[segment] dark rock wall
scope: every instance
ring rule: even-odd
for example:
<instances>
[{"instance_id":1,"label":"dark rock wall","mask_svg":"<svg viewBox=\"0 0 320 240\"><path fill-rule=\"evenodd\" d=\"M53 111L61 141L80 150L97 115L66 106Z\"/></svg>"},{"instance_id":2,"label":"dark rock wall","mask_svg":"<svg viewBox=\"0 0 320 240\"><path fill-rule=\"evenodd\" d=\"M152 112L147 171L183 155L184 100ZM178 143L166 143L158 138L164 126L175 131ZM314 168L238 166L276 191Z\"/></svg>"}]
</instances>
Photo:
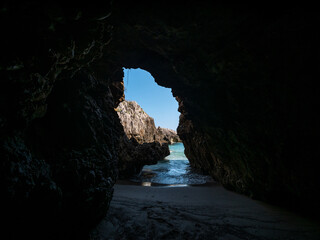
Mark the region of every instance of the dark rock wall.
<instances>
[{"instance_id":1,"label":"dark rock wall","mask_svg":"<svg viewBox=\"0 0 320 240\"><path fill-rule=\"evenodd\" d=\"M318 45L319 35L316 29L317 14L310 8L292 6L285 8L270 9L265 6L224 5L204 3L194 3L187 1L184 6L164 5L166 4L134 5L124 9L118 6L113 17L114 23L119 23L115 29L115 41L108 56L112 56L125 67L139 67L149 71L160 86L171 87L179 102L182 115L178 132L185 145L187 156L193 166L203 169L228 188L253 197L296 208L316 208L315 192L319 192L319 178L315 166L319 155L317 151L319 144L317 137L319 132L317 112L319 100L316 80L318 65Z\"/></svg>"},{"instance_id":2,"label":"dark rock wall","mask_svg":"<svg viewBox=\"0 0 320 240\"><path fill-rule=\"evenodd\" d=\"M77 232L99 219L107 210L116 176L119 137L123 132L114 109L123 97L122 67L139 67L149 71L160 85L173 88L173 95L178 98L182 115L178 132L185 145L187 155L193 165L206 171L227 187L254 197L274 202L317 210L320 182L316 166L319 156L319 119L317 115L320 91L316 87L319 64L319 50L318 13L300 6L269 9L265 6L223 5L187 1L178 7L161 3L145 5L115 1L112 16L109 4L78 3L70 6L54 3L39 4L32 2L18 4L5 2L1 5L0 22L1 26L0 87L0 148L1 164L0 173L1 195L5 203L0 206L6 221L5 229L15 238L37 232L53 232L66 226L77 225ZM12 231L25 225L25 231Z\"/></svg>"},{"instance_id":3,"label":"dark rock wall","mask_svg":"<svg viewBox=\"0 0 320 240\"><path fill-rule=\"evenodd\" d=\"M83 237L90 227L100 220L106 214L113 191L113 185L117 176L117 166L119 138L123 131L114 109L121 97L118 84L113 84L113 78L122 79L122 68L107 62L98 65L98 59L102 56L103 50L112 38L109 23L103 17L111 12L107 1L103 8L103 16L99 9L79 4L75 7L70 7L56 3L42 3L27 2L22 4L1 3L1 26L2 32L1 43L0 130L0 146L1 166L0 170L1 214L5 223L1 236L7 239L35 238L48 239L73 239Z\"/></svg>"},{"instance_id":4,"label":"dark rock wall","mask_svg":"<svg viewBox=\"0 0 320 240\"><path fill-rule=\"evenodd\" d=\"M124 134L120 141L119 147L120 147L118 164L119 178L122 179L127 179L135 175L140 173L142 169L145 165L150 165L157 164L157 162L163 159L170 154L169 148L167 143L160 143L156 141L152 142L138 143L134 138L128 139L128 137Z\"/></svg>"}]
</instances>

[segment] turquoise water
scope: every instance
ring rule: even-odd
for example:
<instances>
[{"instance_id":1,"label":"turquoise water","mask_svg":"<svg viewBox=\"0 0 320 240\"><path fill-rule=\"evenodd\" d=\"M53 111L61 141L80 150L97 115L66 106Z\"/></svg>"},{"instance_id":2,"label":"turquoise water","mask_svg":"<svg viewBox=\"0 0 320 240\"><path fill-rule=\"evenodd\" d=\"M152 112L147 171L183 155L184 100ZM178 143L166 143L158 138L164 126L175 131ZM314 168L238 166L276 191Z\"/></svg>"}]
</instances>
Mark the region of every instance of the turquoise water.
<instances>
[{"instance_id":1,"label":"turquoise water","mask_svg":"<svg viewBox=\"0 0 320 240\"><path fill-rule=\"evenodd\" d=\"M141 182L145 186L150 186L153 184L161 184L182 186L186 185L199 184L203 184L207 182L212 182L211 177L201 174L196 172L190 167L189 162L184 153L184 147L183 143L174 143L176 144L169 145L170 153L164 160L158 161L158 163L154 165L146 165L143 169L139 176L137 176L132 180L136 182Z\"/></svg>"}]
</instances>

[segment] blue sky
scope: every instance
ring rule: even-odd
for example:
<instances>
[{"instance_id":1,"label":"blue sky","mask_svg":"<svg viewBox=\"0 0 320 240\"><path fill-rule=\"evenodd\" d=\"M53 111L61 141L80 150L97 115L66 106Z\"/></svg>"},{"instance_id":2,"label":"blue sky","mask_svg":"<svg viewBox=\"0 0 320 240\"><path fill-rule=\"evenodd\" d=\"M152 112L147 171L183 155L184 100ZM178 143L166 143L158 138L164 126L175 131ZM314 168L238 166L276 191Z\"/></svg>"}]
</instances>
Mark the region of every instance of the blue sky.
<instances>
[{"instance_id":1,"label":"blue sky","mask_svg":"<svg viewBox=\"0 0 320 240\"><path fill-rule=\"evenodd\" d=\"M170 88L165 88L158 85L150 73L139 68L137 69L124 69L124 74L125 96L126 100L135 101L141 106L148 115L154 118L156 127L158 126L171 129L176 130L179 120L178 103L172 95Z\"/></svg>"}]
</instances>

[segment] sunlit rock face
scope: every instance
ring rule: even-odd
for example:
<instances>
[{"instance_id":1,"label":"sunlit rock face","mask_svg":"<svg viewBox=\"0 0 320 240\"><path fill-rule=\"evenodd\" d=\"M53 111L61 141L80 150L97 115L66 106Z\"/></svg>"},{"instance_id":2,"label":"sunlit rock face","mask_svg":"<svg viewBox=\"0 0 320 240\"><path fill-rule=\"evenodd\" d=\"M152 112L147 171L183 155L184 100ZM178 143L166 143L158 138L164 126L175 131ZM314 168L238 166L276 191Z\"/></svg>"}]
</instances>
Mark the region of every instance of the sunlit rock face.
<instances>
[{"instance_id":1,"label":"sunlit rock face","mask_svg":"<svg viewBox=\"0 0 320 240\"><path fill-rule=\"evenodd\" d=\"M181 142L181 140L179 136L176 131L175 131L171 129L158 127L157 130L157 136L160 142L162 141L167 142L170 144L177 143L177 142Z\"/></svg>"},{"instance_id":2,"label":"sunlit rock face","mask_svg":"<svg viewBox=\"0 0 320 240\"><path fill-rule=\"evenodd\" d=\"M135 101L129 101L123 100L115 110L117 112L125 134L123 134L120 140L120 146L118 168L120 178L126 178L131 177L136 174L139 174L144 165L149 165L156 164L159 160L163 160L166 156L170 154L168 144L171 142L167 139L164 139L164 134L160 135L158 130L155 126L154 119L147 114Z\"/></svg>"},{"instance_id":3,"label":"sunlit rock face","mask_svg":"<svg viewBox=\"0 0 320 240\"><path fill-rule=\"evenodd\" d=\"M129 139L133 138L140 144L144 143L148 143L156 141L160 143L166 143L170 144L181 141L179 137L175 131L171 129L158 127L157 129L155 126L154 119L147 114L141 107L137 102L124 100L118 106L115 110L119 116L121 124L123 125L124 131Z\"/></svg>"},{"instance_id":4,"label":"sunlit rock face","mask_svg":"<svg viewBox=\"0 0 320 240\"><path fill-rule=\"evenodd\" d=\"M124 128L126 134L129 139L134 138L139 143L150 142L154 142L156 138L156 129L154 119L144 112L144 111L137 102L133 101L122 101L115 110L120 118L120 121Z\"/></svg>"},{"instance_id":5,"label":"sunlit rock face","mask_svg":"<svg viewBox=\"0 0 320 240\"><path fill-rule=\"evenodd\" d=\"M2 215L6 222L5 228L14 238L42 232L59 232L66 226L63 236L71 238L99 220L107 211L117 173L117 162L119 151L119 136L124 134L118 116L114 110L123 98L122 67L133 68L139 67L149 71L160 85L172 88L174 96L178 99L181 116L178 132L185 145L186 153L192 165L203 169L228 188L261 199L302 208L317 210L316 204L319 200L319 175L316 167L319 145L318 109L319 95L315 85L318 67L318 54L317 13L301 8L290 7L268 11L262 7L246 7L242 5L211 5L195 2L186 3L179 6L124 4L116 0L112 9L107 1L102 4L79 3L70 7L66 5L26 3L19 5L8 3L1 8L1 22L2 36L0 68L0 153L1 159L0 174L1 194L7 214ZM20 226L26 231L16 231ZM34 226L38 227L39 231L34 231ZM54 240L56 235L50 234Z\"/></svg>"}]
</instances>

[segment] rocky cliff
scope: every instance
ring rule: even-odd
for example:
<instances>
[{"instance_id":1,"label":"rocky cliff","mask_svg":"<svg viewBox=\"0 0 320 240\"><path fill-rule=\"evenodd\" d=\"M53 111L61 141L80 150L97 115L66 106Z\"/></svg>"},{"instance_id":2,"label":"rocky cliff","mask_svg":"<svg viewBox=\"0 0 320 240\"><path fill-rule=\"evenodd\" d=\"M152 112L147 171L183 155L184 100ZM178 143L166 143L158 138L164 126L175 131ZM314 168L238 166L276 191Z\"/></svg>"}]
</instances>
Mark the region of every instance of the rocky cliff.
<instances>
[{"instance_id":1,"label":"rocky cliff","mask_svg":"<svg viewBox=\"0 0 320 240\"><path fill-rule=\"evenodd\" d=\"M117 112L126 134L129 139L134 138L139 144L153 142L155 141L161 143L166 143L170 144L181 141L179 137L175 131L170 129L158 127L157 129L155 126L154 119L147 114L135 101L125 101L127 100L121 102L115 110Z\"/></svg>"},{"instance_id":2,"label":"rocky cliff","mask_svg":"<svg viewBox=\"0 0 320 240\"><path fill-rule=\"evenodd\" d=\"M122 138L120 143L119 162L119 177L128 177L139 173L144 165L150 165L155 164L160 160L170 154L168 146L169 140L163 138L164 135L159 135L154 123L154 119L147 114L135 101L129 101L123 100L115 110L117 113L125 133Z\"/></svg>"},{"instance_id":3,"label":"rocky cliff","mask_svg":"<svg viewBox=\"0 0 320 240\"><path fill-rule=\"evenodd\" d=\"M141 144L146 142L147 143L154 142L156 139L156 130L155 126L154 119L147 114L135 101L127 101L125 100L120 103L116 109L115 109L120 119L122 125L126 134L129 139L134 138L137 142Z\"/></svg>"},{"instance_id":4,"label":"rocky cliff","mask_svg":"<svg viewBox=\"0 0 320 240\"><path fill-rule=\"evenodd\" d=\"M71 6L55 2L45 3L7 1L1 5L0 18L1 32L0 81L0 192L4 202L1 206L5 223L4 229L14 238L20 239L43 233L55 240L61 237L75 239L74 233L84 232L107 212L117 174L120 140L124 133L115 109L123 97L122 68L142 68L150 72L161 86L170 87L179 102L179 110L182 114L178 132L185 145L187 156L192 164L207 171L218 181L230 189L260 199L290 206L305 212L317 213L320 193L319 176L316 166L319 158L319 92L317 87L319 36L318 31L319 13L314 10L291 4L283 8L279 6L267 9L265 5L227 5L204 2L187 1L182 5L168 5L152 1L143 5L136 2L118 1L107 1L97 4L90 2L78 2Z\"/></svg>"},{"instance_id":5,"label":"rocky cliff","mask_svg":"<svg viewBox=\"0 0 320 240\"><path fill-rule=\"evenodd\" d=\"M171 129L158 127L157 129L156 136L156 140L157 138L159 142L166 142L170 144L176 143L177 142L181 142L181 140L176 131L175 131Z\"/></svg>"}]
</instances>

